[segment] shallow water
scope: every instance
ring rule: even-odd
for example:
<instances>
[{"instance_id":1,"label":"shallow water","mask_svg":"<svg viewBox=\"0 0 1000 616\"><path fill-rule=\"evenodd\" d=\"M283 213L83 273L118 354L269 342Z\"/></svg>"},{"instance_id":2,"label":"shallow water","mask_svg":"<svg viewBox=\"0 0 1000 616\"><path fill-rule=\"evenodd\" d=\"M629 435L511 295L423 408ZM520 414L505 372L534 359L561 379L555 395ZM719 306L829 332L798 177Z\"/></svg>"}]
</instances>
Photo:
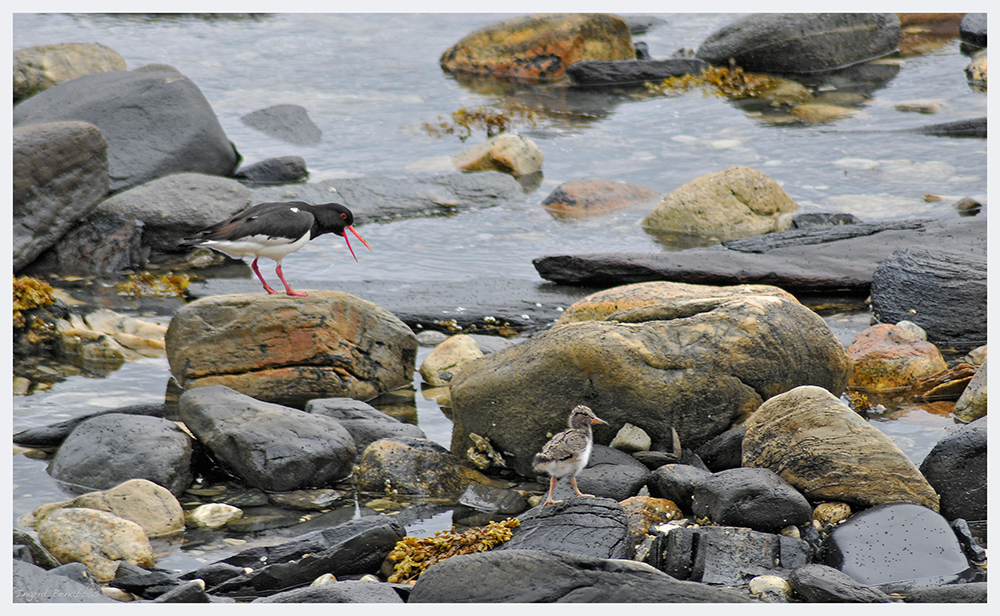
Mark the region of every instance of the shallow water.
<instances>
[{"instance_id":1,"label":"shallow water","mask_svg":"<svg viewBox=\"0 0 1000 616\"><path fill-rule=\"evenodd\" d=\"M464 143L454 136L432 137L421 127L461 108L525 106L537 111L537 126L519 128L545 152L544 178L518 200L447 216L357 226L375 251L359 253L360 264L351 262L340 242L314 241L284 260L285 275L299 287L331 280L470 281L485 275L539 280L530 260L543 255L615 251L648 252L671 249L644 232L638 224L652 205L635 207L587 220L556 220L538 204L559 183L578 178L598 178L642 185L666 193L700 175L738 165L753 166L777 180L805 212L847 211L867 220L957 216L949 204L966 195L986 202L986 140L936 138L895 131L986 115L986 95L970 90L963 71L968 62L954 39L932 51L882 67L854 116L827 125L774 125L731 102L694 91L666 98L637 93L581 92L550 86L515 88L466 86L440 71L440 53L471 30L509 16L483 14L296 14L225 18L15 14L13 21L13 47L84 41L102 43L123 55L130 70L155 62L175 67L199 85L247 164L275 156L300 155L306 159L312 180L364 175L399 177L450 172L439 161L484 138L478 133ZM105 378L75 376L55 384L49 391L14 398L14 431L116 406L162 400L169 374L165 358L128 364ZM241 115L283 102L302 105L323 133L323 142L313 148L288 145L241 124ZM662 15L665 23L634 39L646 42L654 58L665 58L681 47L694 48L711 32L735 17L723 14ZM899 417L873 419L917 464L952 423L950 418L916 410ZM45 462L14 456L14 521L41 503L67 498L44 472ZM432 439L449 446L451 423L436 404L419 394L420 376L415 377L416 420ZM868 322L865 314L825 316L845 345ZM941 111L931 115L897 111L896 103L928 99L942 103ZM452 525L449 511L408 528L412 534L427 534ZM192 563L177 551L161 561L161 566L182 568ZM836 93L834 81L819 90ZM212 558L238 548L221 547ZM857 82L840 85L857 91Z\"/></svg>"}]
</instances>

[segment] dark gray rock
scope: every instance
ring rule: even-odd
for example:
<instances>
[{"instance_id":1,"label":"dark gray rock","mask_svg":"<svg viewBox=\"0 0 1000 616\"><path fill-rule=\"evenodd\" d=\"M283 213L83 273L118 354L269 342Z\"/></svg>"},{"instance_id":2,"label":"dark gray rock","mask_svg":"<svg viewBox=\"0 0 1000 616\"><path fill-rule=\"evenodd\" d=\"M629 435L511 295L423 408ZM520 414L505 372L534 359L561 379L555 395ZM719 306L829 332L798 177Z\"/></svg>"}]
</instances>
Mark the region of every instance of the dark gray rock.
<instances>
[{"instance_id":1,"label":"dark gray rock","mask_svg":"<svg viewBox=\"0 0 1000 616\"><path fill-rule=\"evenodd\" d=\"M730 59L746 71L776 73L813 73L833 70L887 55L895 51L902 35L899 17L892 13L759 13L743 17L709 35L696 52L697 57L719 66L728 66Z\"/></svg>"},{"instance_id":2,"label":"dark gray rock","mask_svg":"<svg viewBox=\"0 0 1000 616\"><path fill-rule=\"evenodd\" d=\"M305 181L308 176L305 159L298 156L285 156L281 157L270 158L248 166L242 167L234 173L233 178L248 186L257 186L292 183Z\"/></svg>"},{"instance_id":3,"label":"dark gray rock","mask_svg":"<svg viewBox=\"0 0 1000 616\"><path fill-rule=\"evenodd\" d=\"M986 13L966 13L961 20L959 28L962 41L981 48L987 48L987 42L988 26Z\"/></svg>"},{"instance_id":4,"label":"dark gray rock","mask_svg":"<svg viewBox=\"0 0 1000 616\"><path fill-rule=\"evenodd\" d=\"M816 226L835 226L855 224L862 224L861 220L852 214L848 213L803 213L793 215L792 220L793 228L802 228Z\"/></svg>"},{"instance_id":5,"label":"dark gray rock","mask_svg":"<svg viewBox=\"0 0 1000 616\"><path fill-rule=\"evenodd\" d=\"M690 74L699 74L709 66L708 62L697 58L674 58L662 60L620 60L612 61L592 60L577 62L568 66L566 72L575 87L640 86L647 82L659 82L669 77Z\"/></svg>"},{"instance_id":6,"label":"dark gray rock","mask_svg":"<svg viewBox=\"0 0 1000 616\"><path fill-rule=\"evenodd\" d=\"M358 457L369 444L383 438L412 437L423 439L427 438L423 430L416 425L402 422L362 401L344 397L336 398L317 398L305 403L305 412L334 419L349 432L354 441Z\"/></svg>"},{"instance_id":7,"label":"dark gray rock","mask_svg":"<svg viewBox=\"0 0 1000 616\"><path fill-rule=\"evenodd\" d=\"M869 293L875 268L895 250L919 245L930 250L952 250L958 245L985 256L986 246L986 226L976 219L947 219L943 220L911 220L824 227L810 227L727 242L718 246L694 248L678 252L643 254L615 253L580 255L542 256L532 261L542 278L561 284L583 285L603 288L637 282L657 280L716 285L773 284L793 293L806 292Z\"/></svg>"},{"instance_id":8,"label":"dark gray rock","mask_svg":"<svg viewBox=\"0 0 1000 616\"><path fill-rule=\"evenodd\" d=\"M629 533L627 517L621 505L611 499L574 497L552 505L545 506L539 505L519 517L521 524L513 530L511 539L493 550L538 550L547 551L558 550L598 558L632 558L633 547Z\"/></svg>"},{"instance_id":9,"label":"dark gray rock","mask_svg":"<svg viewBox=\"0 0 1000 616\"><path fill-rule=\"evenodd\" d=\"M18 556L14 559L19 559L49 570L58 567L61 563L53 556L48 551L38 540L35 536L18 529L14 527L12 541L15 547L19 545L24 547L23 556Z\"/></svg>"},{"instance_id":10,"label":"dark gray rock","mask_svg":"<svg viewBox=\"0 0 1000 616\"><path fill-rule=\"evenodd\" d=\"M252 603L403 603L403 601L390 584L355 580L346 580L315 586L311 586L282 592L266 597L254 599Z\"/></svg>"},{"instance_id":11,"label":"dark gray rock","mask_svg":"<svg viewBox=\"0 0 1000 616\"><path fill-rule=\"evenodd\" d=\"M179 580L185 580L202 579L208 588L216 586L227 580L234 578L245 573L244 567L221 562L216 562L204 566L180 576Z\"/></svg>"},{"instance_id":12,"label":"dark gray rock","mask_svg":"<svg viewBox=\"0 0 1000 616\"><path fill-rule=\"evenodd\" d=\"M121 589L146 599L154 599L164 594L175 590L185 584L174 576L160 570L147 570L123 561L119 566L114 579L109 582L109 586Z\"/></svg>"},{"instance_id":13,"label":"dark gray rock","mask_svg":"<svg viewBox=\"0 0 1000 616\"><path fill-rule=\"evenodd\" d=\"M149 251L142 248L142 221L115 214L108 215L92 214L80 221L55 244L43 253L22 271L27 275L54 274L65 276L99 276L106 277L125 270L138 270L145 266Z\"/></svg>"},{"instance_id":14,"label":"dark gray rock","mask_svg":"<svg viewBox=\"0 0 1000 616\"><path fill-rule=\"evenodd\" d=\"M696 452L699 457L712 472L717 472L742 466L742 441L746 431L745 427L739 426L726 431L699 447Z\"/></svg>"},{"instance_id":15,"label":"dark gray rock","mask_svg":"<svg viewBox=\"0 0 1000 616\"><path fill-rule=\"evenodd\" d=\"M908 503L895 503L876 506L853 516L846 522L835 528L827 539L825 562L863 584L875 585L916 580L936 580L939 585L956 580L969 569L969 563L947 521L940 515L925 507Z\"/></svg>"},{"instance_id":16,"label":"dark gray rock","mask_svg":"<svg viewBox=\"0 0 1000 616\"><path fill-rule=\"evenodd\" d=\"M528 505L523 496L518 491L479 484L471 484L458 499L459 504L481 512L494 513L505 515L515 515L527 509Z\"/></svg>"},{"instance_id":17,"label":"dark gray rock","mask_svg":"<svg viewBox=\"0 0 1000 616\"><path fill-rule=\"evenodd\" d=\"M653 471L648 482L649 491L651 496L670 500L685 512L691 512L693 499L697 483L711 477L710 472L685 464L666 464Z\"/></svg>"},{"instance_id":18,"label":"dark gray rock","mask_svg":"<svg viewBox=\"0 0 1000 616\"><path fill-rule=\"evenodd\" d=\"M179 403L180 417L204 445L210 449L218 461L229 468L250 485L266 491L285 491L310 487L319 487L350 475L357 450L349 432L335 420L277 404L263 402L224 386L210 386L191 389L182 395Z\"/></svg>"},{"instance_id":19,"label":"dark gray rock","mask_svg":"<svg viewBox=\"0 0 1000 616\"><path fill-rule=\"evenodd\" d=\"M152 417L165 418L169 411L165 404L137 404L97 412L50 424L46 426L24 430L13 435L13 442L21 446L39 448L58 447L69 434L82 422L95 417L112 413L119 414L139 415Z\"/></svg>"},{"instance_id":20,"label":"dark gray rock","mask_svg":"<svg viewBox=\"0 0 1000 616\"><path fill-rule=\"evenodd\" d=\"M129 479L146 479L168 489L176 496L181 494L192 482L191 462L193 446L191 438L172 421L149 416L109 413L88 419L79 424L62 443L50 464L49 471L52 477L64 483L66 490L84 492L110 489Z\"/></svg>"},{"instance_id":21,"label":"dark gray rock","mask_svg":"<svg viewBox=\"0 0 1000 616\"><path fill-rule=\"evenodd\" d=\"M406 532L394 519L383 516L367 516L319 531L314 531L278 545L248 549L218 562L236 566L253 568L252 572L232 578L208 589L210 593L241 598L266 596L308 584L324 573L330 573L336 577L376 573L389 553Z\"/></svg>"},{"instance_id":22,"label":"dark gray rock","mask_svg":"<svg viewBox=\"0 0 1000 616\"><path fill-rule=\"evenodd\" d=\"M729 586L745 585L754 577L761 575L775 575L787 579L793 570L809 562L813 553L806 541L799 539L760 532L747 528L720 526L708 526L697 528L673 528L668 533L658 532L654 537L647 562L675 578Z\"/></svg>"},{"instance_id":23,"label":"dark gray rock","mask_svg":"<svg viewBox=\"0 0 1000 616\"><path fill-rule=\"evenodd\" d=\"M908 132L912 132L934 136L962 138L987 138L987 117L970 119L935 124L908 130Z\"/></svg>"},{"instance_id":24,"label":"dark gray rock","mask_svg":"<svg viewBox=\"0 0 1000 616\"><path fill-rule=\"evenodd\" d=\"M649 469L643 464L627 453L599 444L594 444L591 456L586 467L577 476L577 483L582 492L619 501L635 495L646 483L650 475ZM572 493L567 481L561 481L556 493L557 499L562 497L558 495L568 488L564 493L568 496Z\"/></svg>"},{"instance_id":25,"label":"dark gray rock","mask_svg":"<svg viewBox=\"0 0 1000 616\"><path fill-rule=\"evenodd\" d=\"M100 130L90 124L74 121L56 121L32 126L15 127L13 131L13 158L12 162L13 200L12 238L13 242L13 268L16 273L53 245L81 219L88 215L107 194L109 186L107 144Z\"/></svg>"},{"instance_id":26,"label":"dark gray rock","mask_svg":"<svg viewBox=\"0 0 1000 616\"><path fill-rule=\"evenodd\" d=\"M920 471L940 496L940 512L946 519L987 520L987 421L985 416L951 432L938 441L921 463Z\"/></svg>"},{"instance_id":27,"label":"dark gray rock","mask_svg":"<svg viewBox=\"0 0 1000 616\"><path fill-rule=\"evenodd\" d=\"M21 102L14 108L13 123L15 127L56 121L77 120L88 122L99 128L106 140L110 191L115 192L160 176L186 171L229 176L238 165L239 155L225 134L213 110L198 87L189 79L170 67L157 65L131 71L116 71L89 75L51 87Z\"/></svg>"},{"instance_id":28,"label":"dark gray rock","mask_svg":"<svg viewBox=\"0 0 1000 616\"><path fill-rule=\"evenodd\" d=\"M128 219L140 220L143 224L142 243L146 249L162 253L181 252L189 250L178 246L180 240L209 225L224 219L240 211L248 204L250 191L238 182L232 179L199 173L176 173L162 178L158 178L114 195L100 203L96 211L98 215L118 215Z\"/></svg>"},{"instance_id":29,"label":"dark gray rock","mask_svg":"<svg viewBox=\"0 0 1000 616\"><path fill-rule=\"evenodd\" d=\"M280 104L255 111L241 117L241 121L245 124L278 139L300 146L309 146L318 144L321 140L322 132L311 120L306 109L298 105L290 104Z\"/></svg>"},{"instance_id":30,"label":"dark gray rock","mask_svg":"<svg viewBox=\"0 0 1000 616\"><path fill-rule=\"evenodd\" d=\"M887 594L876 588L860 583L849 575L831 567L820 564L807 564L794 570L789 578L789 582L795 592L810 603L888 603L892 600Z\"/></svg>"},{"instance_id":31,"label":"dark gray rock","mask_svg":"<svg viewBox=\"0 0 1000 616\"><path fill-rule=\"evenodd\" d=\"M699 517L707 517L718 525L747 527L764 532L777 532L788 525L801 526L811 522L812 508L804 496L772 470L764 468L733 468L715 474L696 483L691 510Z\"/></svg>"},{"instance_id":32,"label":"dark gray rock","mask_svg":"<svg viewBox=\"0 0 1000 616\"><path fill-rule=\"evenodd\" d=\"M664 19L658 17L647 15L631 15L627 14L619 16L625 21L629 28L630 34L642 34L657 26L667 23Z\"/></svg>"},{"instance_id":33,"label":"dark gray rock","mask_svg":"<svg viewBox=\"0 0 1000 616\"><path fill-rule=\"evenodd\" d=\"M424 216L450 214L463 209L489 207L523 195L521 185L510 175L493 171L427 177L397 178L377 177L347 178L313 183L256 188L251 191L253 204L274 201L302 200L311 203L324 203L331 201L331 195L351 209L357 221L366 223L379 222Z\"/></svg>"},{"instance_id":34,"label":"dark gray rock","mask_svg":"<svg viewBox=\"0 0 1000 616\"><path fill-rule=\"evenodd\" d=\"M975 564L983 564L987 562L987 554L985 549L980 545L975 537L969 524L965 519L959 518L950 522L950 525L959 541L962 548L968 559Z\"/></svg>"},{"instance_id":35,"label":"dark gray rock","mask_svg":"<svg viewBox=\"0 0 1000 616\"><path fill-rule=\"evenodd\" d=\"M722 602L740 603L748 601L736 593L699 584L679 581L644 564L632 561L609 560L567 553L532 550L495 550L449 558L428 569L415 584L408 603L563 603L594 602L617 603L683 603Z\"/></svg>"},{"instance_id":36,"label":"dark gray rock","mask_svg":"<svg viewBox=\"0 0 1000 616\"><path fill-rule=\"evenodd\" d=\"M924 245L897 250L881 262L873 273L871 291L872 311L877 322L894 324L902 320L910 320L926 330L928 342L973 347L986 344L987 302L987 265L985 252L981 252L978 246L958 242L948 247Z\"/></svg>"},{"instance_id":37,"label":"dark gray rock","mask_svg":"<svg viewBox=\"0 0 1000 616\"><path fill-rule=\"evenodd\" d=\"M61 575L91 588L99 592L101 587L100 583L95 578L93 573L85 564L78 562L71 562L59 566L49 570L50 573Z\"/></svg>"},{"instance_id":38,"label":"dark gray rock","mask_svg":"<svg viewBox=\"0 0 1000 616\"><path fill-rule=\"evenodd\" d=\"M906 603L987 603L988 586L987 582L972 582L941 586L930 588L913 589L904 593L904 599Z\"/></svg>"},{"instance_id":39,"label":"dark gray rock","mask_svg":"<svg viewBox=\"0 0 1000 616\"><path fill-rule=\"evenodd\" d=\"M12 570L12 585L11 596L14 603L116 603L115 601L104 596L101 592L62 575L45 570L35 565L14 559Z\"/></svg>"},{"instance_id":40,"label":"dark gray rock","mask_svg":"<svg viewBox=\"0 0 1000 616\"><path fill-rule=\"evenodd\" d=\"M195 580L177 586L154 599L152 603L211 603L212 601L205 591L205 586L203 582Z\"/></svg>"}]
</instances>

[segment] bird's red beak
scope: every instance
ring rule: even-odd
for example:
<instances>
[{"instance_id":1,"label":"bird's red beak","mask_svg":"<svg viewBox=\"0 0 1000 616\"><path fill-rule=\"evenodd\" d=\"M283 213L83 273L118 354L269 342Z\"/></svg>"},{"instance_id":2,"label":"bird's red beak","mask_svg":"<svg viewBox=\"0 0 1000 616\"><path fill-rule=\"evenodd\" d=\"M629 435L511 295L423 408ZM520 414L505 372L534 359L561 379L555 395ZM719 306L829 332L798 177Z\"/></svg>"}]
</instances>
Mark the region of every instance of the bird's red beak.
<instances>
[{"instance_id":1,"label":"bird's red beak","mask_svg":"<svg viewBox=\"0 0 1000 616\"><path fill-rule=\"evenodd\" d=\"M603 424L607 425L607 422L599 418L594 417L596 418L591 419L592 424Z\"/></svg>"},{"instance_id":2,"label":"bird's red beak","mask_svg":"<svg viewBox=\"0 0 1000 616\"><path fill-rule=\"evenodd\" d=\"M359 235L352 225L348 225L345 229L351 231L370 251L372 250L365 240ZM358 260L353 250L350 245L346 232L343 236L352 255L357 262Z\"/></svg>"}]
</instances>

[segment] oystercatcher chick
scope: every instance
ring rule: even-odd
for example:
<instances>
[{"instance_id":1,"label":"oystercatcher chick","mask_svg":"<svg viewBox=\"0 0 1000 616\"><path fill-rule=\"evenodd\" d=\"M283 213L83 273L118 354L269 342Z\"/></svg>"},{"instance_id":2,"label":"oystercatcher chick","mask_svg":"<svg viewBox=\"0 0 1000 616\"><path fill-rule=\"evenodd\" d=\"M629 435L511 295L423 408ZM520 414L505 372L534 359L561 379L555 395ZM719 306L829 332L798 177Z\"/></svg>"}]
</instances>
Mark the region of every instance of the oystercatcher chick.
<instances>
[{"instance_id":1,"label":"oystercatcher chick","mask_svg":"<svg viewBox=\"0 0 1000 616\"><path fill-rule=\"evenodd\" d=\"M576 482L576 476L587 464L593 447L592 424L604 424L608 423L597 417L589 407L579 404L570 412L567 429L553 436L534 457L533 464L535 471L547 473L551 476L548 494L543 506L561 502L553 499L553 493L559 478L567 477L577 497L592 497L593 495L581 493Z\"/></svg>"},{"instance_id":2,"label":"oystercatcher chick","mask_svg":"<svg viewBox=\"0 0 1000 616\"><path fill-rule=\"evenodd\" d=\"M313 205L298 201L257 204L231 217L200 230L195 236L183 239L179 245L187 247L205 246L234 258L254 256L251 267L269 294L278 294L267 282L258 270L258 258L267 257L276 262L276 272L289 296L306 297L307 293L293 290L283 276L282 261L285 256L299 249L312 239L327 233L333 233L344 238L353 257L358 261L344 230L349 230L371 251L367 243L353 228L354 217L351 211L342 204L330 203Z\"/></svg>"}]
</instances>

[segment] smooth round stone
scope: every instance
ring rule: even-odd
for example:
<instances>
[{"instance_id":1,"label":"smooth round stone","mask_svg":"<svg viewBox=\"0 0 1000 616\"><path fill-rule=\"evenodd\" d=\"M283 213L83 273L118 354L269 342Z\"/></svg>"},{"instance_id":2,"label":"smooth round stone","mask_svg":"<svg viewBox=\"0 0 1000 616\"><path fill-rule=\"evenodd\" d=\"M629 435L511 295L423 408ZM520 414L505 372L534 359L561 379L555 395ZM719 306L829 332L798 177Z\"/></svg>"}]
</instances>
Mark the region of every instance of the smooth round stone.
<instances>
[{"instance_id":1,"label":"smooth round stone","mask_svg":"<svg viewBox=\"0 0 1000 616\"><path fill-rule=\"evenodd\" d=\"M187 522L200 528L213 529L221 528L231 521L239 519L243 516L243 511L236 507L229 505L218 503L207 504L202 505L186 513L185 518Z\"/></svg>"}]
</instances>

